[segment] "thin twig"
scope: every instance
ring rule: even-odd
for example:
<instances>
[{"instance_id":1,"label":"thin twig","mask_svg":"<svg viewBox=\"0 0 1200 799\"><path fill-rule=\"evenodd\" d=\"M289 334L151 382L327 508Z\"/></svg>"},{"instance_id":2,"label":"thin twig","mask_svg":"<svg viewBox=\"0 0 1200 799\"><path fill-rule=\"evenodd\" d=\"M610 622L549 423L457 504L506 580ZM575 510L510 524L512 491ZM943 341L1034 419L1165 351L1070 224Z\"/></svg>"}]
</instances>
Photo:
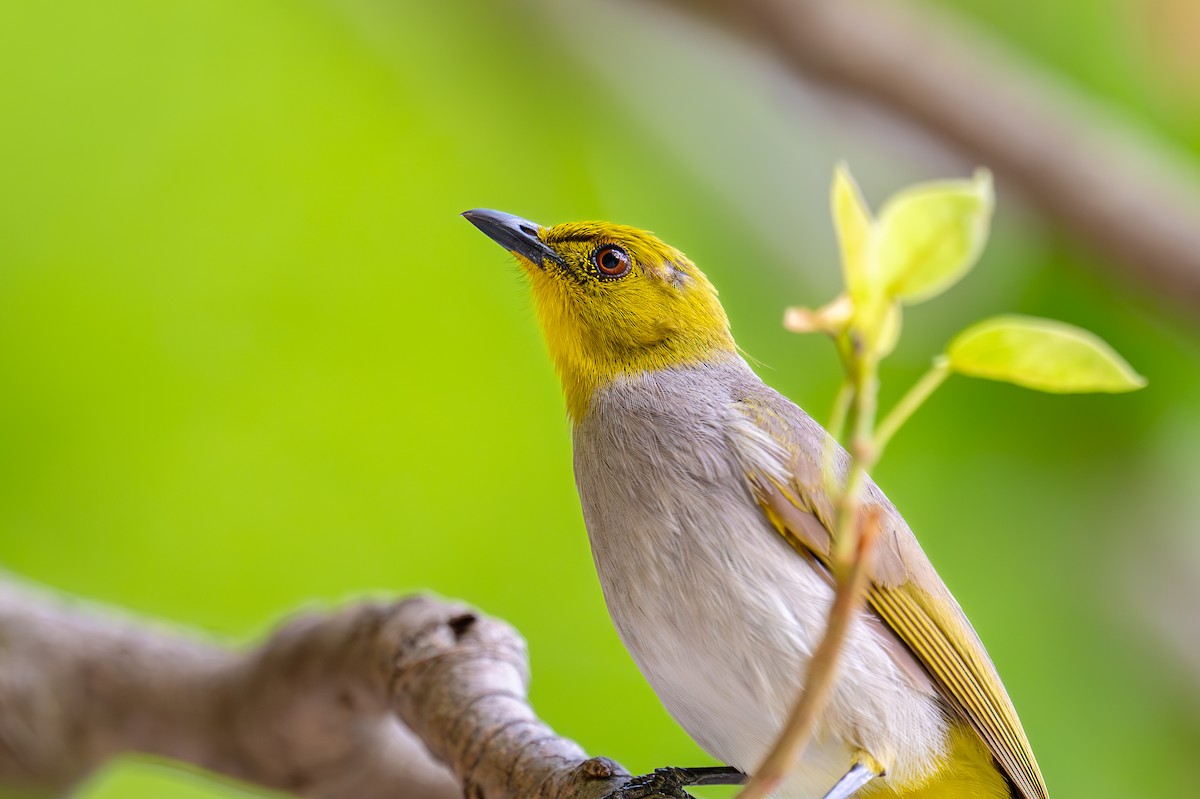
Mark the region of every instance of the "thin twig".
<instances>
[{"instance_id":1,"label":"thin twig","mask_svg":"<svg viewBox=\"0 0 1200 799\"><path fill-rule=\"evenodd\" d=\"M878 529L878 507L862 508L860 498L868 470L873 468L880 450L875 445L874 433L878 391L878 358L869 347L853 346L849 350L855 356L846 362L846 381L838 397L847 392L853 400L855 422L850 449L852 457L846 482L837 496L832 558L836 583L826 628L809 663L803 689L780 735L738 799L760 799L775 790L799 762L827 703L837 672L845 637L855 613L862 605L871 574L871 556ZM860 335L850 332L851 343Z\"/></svg>"},{"instance_id":2,"label":"thin twig","mask_svg":"<svg viewBox=\"0 0 1200 799\"><path fill-rule=\"evenodd\" d=\"M913 414L951 374L950 362L943 356L939 356L928 371L921 377L899 401L880 423L876 431L874 443L877 452L882 452L898 430Z\"/></svg>"},{"instance_id":3,"label":"thin twig","mask_svg":"<svg viewBox=\"0 0 1200 799\"><path fill-rule=\"evenodd\" d=\"M840 442L843 438L850 411L854 398L854 391L853 384L848 380L844 380L840 387L836 396L827 429L834 441Z\"/></svg>"},{"instance_id":4,"label":"thin twig","mask_svg":"<svg viewBox=\"0 0 1200 799\"><path fill-rule=\"evenodd\" d=\"M740 794L738 799L761 799L776 790L795 766L811 738L834 683L845 638L856 612L863 604L870 576L873 548L878 536L879 515L876 507L861 514L862 524L858 538L858 548L851 560L849 571L839 583L830 610L825 633L811 659L803 692L790 715L783 733Z\"/></svg>"}]
</instances>

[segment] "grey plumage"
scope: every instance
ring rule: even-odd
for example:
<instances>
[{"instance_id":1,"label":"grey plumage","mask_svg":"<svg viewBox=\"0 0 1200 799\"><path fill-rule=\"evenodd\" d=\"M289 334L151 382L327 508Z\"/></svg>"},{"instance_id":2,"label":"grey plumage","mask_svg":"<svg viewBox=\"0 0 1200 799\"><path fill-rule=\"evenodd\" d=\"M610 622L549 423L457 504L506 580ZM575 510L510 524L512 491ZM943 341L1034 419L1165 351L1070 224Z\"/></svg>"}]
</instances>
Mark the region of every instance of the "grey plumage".
<instances>
[{"instance_id":1,"label":"grey plumage","mask_svg":"<svg viewBox=\"0 0 1200 799\"><path fill-rule=\"evenodd\" d=\"M619 379L598 391L574 431L575 472L587 528L606 601L620 637L670 713L712 755L743 770L753 770L776 736L800 689L807 662L822 633L832 590L827 575L797 552L772 528L756 499L748 474L773 476L786 484L796 464L753 419L764 410L809 452L820 453L825 432L795 405L761 382L740 357L730 353L707 363ZM821 796L844 775L859 747L890 766L888 778L911 784L933 770L945 752L948 721L932 684L889 630L863 612L851 628L830 705L803 767L784 787L784 795Z\"/></svg>"}]
</instances>

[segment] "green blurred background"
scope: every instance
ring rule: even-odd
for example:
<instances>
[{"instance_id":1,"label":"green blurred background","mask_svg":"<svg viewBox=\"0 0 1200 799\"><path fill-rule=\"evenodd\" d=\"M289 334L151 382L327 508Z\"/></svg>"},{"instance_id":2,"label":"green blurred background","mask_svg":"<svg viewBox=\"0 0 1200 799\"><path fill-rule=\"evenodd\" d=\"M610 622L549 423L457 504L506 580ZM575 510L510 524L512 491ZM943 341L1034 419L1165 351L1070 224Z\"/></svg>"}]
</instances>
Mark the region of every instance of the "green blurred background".
<instances>
[{"instance_id":1,"label":"green blurred background","mask_svg":"<svg viewBox=\"0 0 1200 799\"><path fill-rule=\"evenodd\" d=\"M601 601L572 483L568 423L519 272L509 258L456 214L483 205L550 222L602 217L652 229L690 254L719 286L740 342L768 381L824 419L838 381L837 365L828 342L786 334L779 325L783 304L821 304L834 293L838 273L825 196L834 161L847 157L873 205L910 180L968 174L972 166L910 128L839 104L783 72L770 58L698 22L624 2L416 3L376 0L70 0L0 3L0 565L31 580L236 642L252 640L298 607L425 589L467 600L513 623L530 641L535 707L557 730L635 770L707 761L660 707L616 639ZM1051 397L997 384L952 379L898 438L877 475L980 630L1014 698L1055 797L1192 796L1200 731L1200 547L1196 448L1200 445L1200 329L1194 317L1098 264L1101 258L1043 222L1000 182L994 237L977 270L950 294L910 314L905 339L884 372L885 398L897 397L954 331L983 316L1008 310L1058 317L1099 332L1151 380L1134 395ZM1024 3L977 0L955 8L1191 157L1200 156L1200 82L1162 40L1185 2L1064 0L1035 13ZM241 789L134 760L108 768L81 791L87 797L226 797Z\"/></svg>"}]
</instances>

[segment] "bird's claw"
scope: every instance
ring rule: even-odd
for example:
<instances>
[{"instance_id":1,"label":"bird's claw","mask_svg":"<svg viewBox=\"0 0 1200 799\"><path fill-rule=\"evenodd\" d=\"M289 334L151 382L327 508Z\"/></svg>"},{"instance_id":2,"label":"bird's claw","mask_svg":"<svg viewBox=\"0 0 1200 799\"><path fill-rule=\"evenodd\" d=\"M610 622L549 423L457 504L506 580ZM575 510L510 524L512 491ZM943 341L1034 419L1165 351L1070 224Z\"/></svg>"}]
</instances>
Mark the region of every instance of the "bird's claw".
<instances>
[{"instance_id":1,"label":"bird's claw","mask_svg":"<svg viewBox=\"0 0 1200 799\"><path fill-rule=\"evenodd\" d=\"M608 795L605 799L659 799L659 797L670 797L674 799L695 799L684 790L685 779L681 769L669 767L657 769L651 773L632 777L625 785Z\"/></svg>"},{"instance_id":2,"label":"bird's claw","mask_svg":"<svg viewBox=\"0 0 1200 799\"><path fill-rule=\"evenodd\" d=\"M739 784L745 783L745 775L735 769L723 767L684 768L674 767L658 768L652 773L633 777L623 786L605 797L605 799L659 799L664 796L673 799L694 799L684 788L696 785Z\"/></svg>"}]
</instances>

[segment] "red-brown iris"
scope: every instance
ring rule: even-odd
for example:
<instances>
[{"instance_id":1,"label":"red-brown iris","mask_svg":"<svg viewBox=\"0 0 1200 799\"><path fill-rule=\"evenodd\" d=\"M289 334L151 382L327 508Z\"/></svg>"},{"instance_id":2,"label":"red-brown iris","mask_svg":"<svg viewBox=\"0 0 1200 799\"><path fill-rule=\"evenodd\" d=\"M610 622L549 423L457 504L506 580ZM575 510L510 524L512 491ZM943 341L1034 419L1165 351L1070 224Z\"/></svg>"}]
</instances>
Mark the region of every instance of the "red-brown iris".
<instances>
[{"instance_id":1,"label":"red-brown iris","mask_svg":"<svg viewBox=\"0 0 1200 799\"><path fill-rule=\"evenodd\" d=\"M625 251L616 245L605 245L598 248L593 256L593 260L598 270L603 276L613 278L623 276L628 273L631 267L629 257Z\"/></svg>"}]
</instances>

